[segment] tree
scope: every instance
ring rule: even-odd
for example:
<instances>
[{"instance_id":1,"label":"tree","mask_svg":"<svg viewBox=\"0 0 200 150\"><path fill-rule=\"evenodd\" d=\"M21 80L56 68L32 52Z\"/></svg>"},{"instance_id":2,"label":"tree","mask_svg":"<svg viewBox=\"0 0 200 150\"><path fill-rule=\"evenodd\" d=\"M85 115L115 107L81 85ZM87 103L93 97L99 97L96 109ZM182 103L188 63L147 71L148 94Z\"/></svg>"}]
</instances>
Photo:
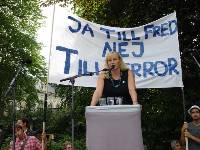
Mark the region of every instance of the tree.
<instances>
[{"instance_id":1,"label":"tree","mask_svg":"<svg viewBox=\"0 0 200 150\"><path fill-rule=\"evenodd\" d=\"M12 100L12 92L11 90L5 98L4 96L5 92L8 88L9 84L19 68L23 65L23 67L16 81L16 98L18 105L22 102L26 102L26 109L30 111L34 109L35 103L38 99L37 94L37 90L35 86L38 81L44 81L46 74L45 64L44 59L40 54L41 46L36 40L37 34L37 30L41 25L39 21L43 18L41 14L40 5L39 0L16 1L12 0L0 1L0 4L0 59L0 107L0 115L2 119L4 111L7 111L9 116L10 112L10 100ZM28 60L33 60L31 65L22 64L23 60Z\"/></svg>"}]
</instances>

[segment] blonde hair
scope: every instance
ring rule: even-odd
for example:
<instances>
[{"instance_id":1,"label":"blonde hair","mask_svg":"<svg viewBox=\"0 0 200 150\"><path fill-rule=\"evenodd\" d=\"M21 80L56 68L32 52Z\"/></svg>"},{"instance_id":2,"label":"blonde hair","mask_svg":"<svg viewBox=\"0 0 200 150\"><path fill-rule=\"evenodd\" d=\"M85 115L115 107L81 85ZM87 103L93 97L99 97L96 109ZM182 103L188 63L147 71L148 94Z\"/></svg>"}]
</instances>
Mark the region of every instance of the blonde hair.
<instances>
[{"instance_id":1,"label":"blonde hair","mask_svg":"<svg viewBox=\"0 0 200 150\"><path fill-rule=\"evenodd\" d=\"M124 62L121 56L118 52L114 51L110 52L106 55L106 57L104 65L105 68L109 68L108 65L108 58L112 55L116 54L118 57L120 61L120 70L124 71L129 69L128 68L126 64Z\"/></svg>"},{"instance_id":2,"label":"blonde hair","mask_svg":"<svg viewBox=\"0 0 200 150\"><path fill-rule=\"evenodd\" d=\"M129 69L125 63L124 62L121 56L118 52L114 51L110 52L109 52L106 56L104 64L104 68L109 68L108 64L108 60L110 56L111 58L111 55L117 55L120 61L120 69L121 71L125 71ZM110 77L109 76L109 72L108 71L104 73L106 78Z\"/></svg>"}]
</instances>

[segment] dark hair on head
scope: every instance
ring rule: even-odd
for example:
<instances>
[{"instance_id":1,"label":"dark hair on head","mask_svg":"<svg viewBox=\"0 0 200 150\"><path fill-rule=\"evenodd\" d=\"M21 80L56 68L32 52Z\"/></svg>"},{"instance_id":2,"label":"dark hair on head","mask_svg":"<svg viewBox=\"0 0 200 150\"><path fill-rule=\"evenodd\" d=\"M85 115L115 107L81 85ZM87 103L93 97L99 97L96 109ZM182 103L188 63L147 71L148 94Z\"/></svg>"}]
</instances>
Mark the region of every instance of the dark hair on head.
<instances>
[{"instance_id":1,"label":"dark hair on head","mask_svg":"<svg viewBox=\"0 0 200 150\"><path fill-rule=\"evenodd\" d=\"M26 123L26 127L29 127L29 122L27 118L23 118L21 119L23 123Z\"/></svg>"}]
</instances>

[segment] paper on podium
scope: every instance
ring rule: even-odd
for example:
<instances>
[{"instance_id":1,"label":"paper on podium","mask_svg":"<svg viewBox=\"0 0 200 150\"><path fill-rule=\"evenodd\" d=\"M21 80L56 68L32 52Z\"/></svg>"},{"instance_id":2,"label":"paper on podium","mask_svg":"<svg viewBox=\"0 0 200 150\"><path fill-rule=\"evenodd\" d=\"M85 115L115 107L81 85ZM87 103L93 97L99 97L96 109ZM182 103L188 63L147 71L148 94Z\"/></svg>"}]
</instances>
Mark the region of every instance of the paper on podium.
<instances>
[{"instance_id":1,"label":"paper on podium","mask_svg":"<svg viewBox=\"0 0 200 150\"><path fill-rule=\"evenodd\" d=\"M142 133L141 128L141 106L139 105L113 105L111 106L88 106L87 105L85 114L86 116L86 145L88 150L144 150L143 145Z\"/></svg>"}]
</instances>

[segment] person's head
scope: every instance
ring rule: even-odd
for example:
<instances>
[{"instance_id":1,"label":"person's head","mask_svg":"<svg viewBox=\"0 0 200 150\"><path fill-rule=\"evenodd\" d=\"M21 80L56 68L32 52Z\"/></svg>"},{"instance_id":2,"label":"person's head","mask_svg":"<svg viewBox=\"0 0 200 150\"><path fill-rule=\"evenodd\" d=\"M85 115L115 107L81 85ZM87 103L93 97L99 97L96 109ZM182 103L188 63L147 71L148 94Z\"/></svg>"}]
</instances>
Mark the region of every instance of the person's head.
<instances>
[{"instance_id":1,"label":"person's head","mask_svg":"<svg viewBox=\"0 0 200 150\"><path fill-rule=\"evenodd\" d=\"M174 140L172 141L171 142L171 146L172 150L182 150L182 148L179 140Z\"/></svg>"},{"instance_id":2,"label":"person's head","mask_svg":"<svg viewBox=\"0 0 200 150\"><path fill-rule=\"evenodd\" d=\"M64 150L72 150L72 144L68 141L67 140L64 144Z\"/></svg>"},{"instance_id":3,"label":"person's head","mask_svg":"<svg viewBox=\"0 0 200 150\"><path fill-rule=\"evenodd\" d=\"M22 118L18 120L17 123L18 124L20 124L23 128L24 129L30 128L29 127L29 122L27 118Z\"/></svg>"},{"instance_id":4,"label":"person's head","mask_svg":"<svg viewBox=\"0 0 200 150\"><path fill-rule=\"evenodd\" d=\"M123 71L128 69L127 65L125 64L122 58L118 52L113 51L111 52L110 52L106 55L105 64L104 63L105 68L112 68L113 64L115 67L115 69L120 68L120 70L124 70Z\"/></svg>"},{"instance_id":5,"label":"person's head","mask_svg":"<svg viewBox=\"0 0 200 150\"><path fill-rule=\"evenodd\" d=\"M196 105L195 105L191 106L191 107L188 111L188 112L194 121L195 120L199 120L200 118L200 107Z\"/></svg>"},{"instance_id":6,"label":"person's head","mask_svg":"<svg viewBox=\"0 0 200 150\"><path fill-rule=\"evenodd\" d=\"M24 131L21 125L20 124L16 124L15 127L15 134L17 138L22 139L24 138Z\"/></svg>"}]
</instances>

